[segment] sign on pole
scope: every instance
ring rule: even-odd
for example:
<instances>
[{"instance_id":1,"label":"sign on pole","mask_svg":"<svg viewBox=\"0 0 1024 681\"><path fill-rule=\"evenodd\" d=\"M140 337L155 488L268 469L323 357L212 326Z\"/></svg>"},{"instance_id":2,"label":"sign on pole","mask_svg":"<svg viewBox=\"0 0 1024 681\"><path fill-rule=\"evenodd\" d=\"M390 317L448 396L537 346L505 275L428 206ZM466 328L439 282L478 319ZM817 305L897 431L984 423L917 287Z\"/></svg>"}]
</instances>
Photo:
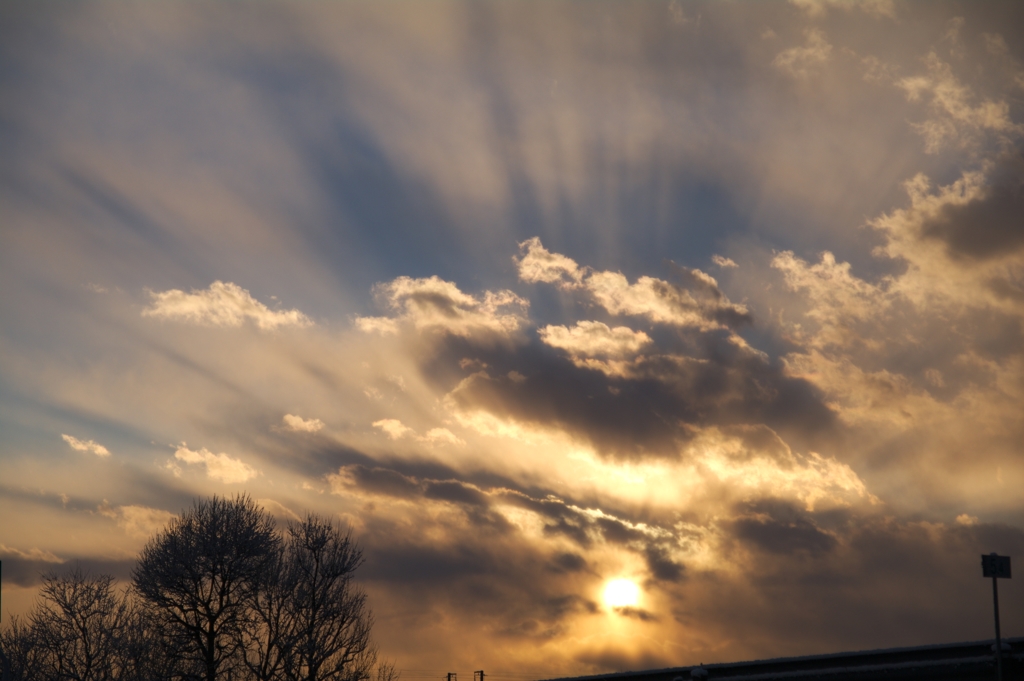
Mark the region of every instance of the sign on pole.
<instances>
[{"instance_id":1,"label":"sign on pole","mask_svg":"<svg viewBox=\"0 0 1024 681\"><path fill-rule=\"evenodd\" d=\"M983 577L992 577L995 624L996 674L997 681L1002 681L1002 646L1000 630L997 578L1011 578L1011 564L1009 556L1001 556L993 552L987 555L983 554L982 559Z\"/></svg>"},{"instance_id":2,"label":"sign on pole","mask_svg":"<svg viewBox=\"0 0 1024 681\"><path fill-rule=\"evenodd\" d=\"M1011 561L1009 556L1001 556L994 553L982 556L983 577L1002 578L1011 579Z\"/></svg>"}]
</instances>

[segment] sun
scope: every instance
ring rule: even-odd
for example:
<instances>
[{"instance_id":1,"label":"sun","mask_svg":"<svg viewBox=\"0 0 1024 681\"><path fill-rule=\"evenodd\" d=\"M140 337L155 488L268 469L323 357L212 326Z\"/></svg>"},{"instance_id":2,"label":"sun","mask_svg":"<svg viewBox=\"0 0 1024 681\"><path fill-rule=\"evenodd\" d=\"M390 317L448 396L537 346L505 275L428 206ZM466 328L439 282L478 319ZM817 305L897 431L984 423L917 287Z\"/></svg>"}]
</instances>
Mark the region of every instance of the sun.
<instances>
[{"instance_id":1,"label":"sun","mask_svg":"<svg viewBox=\"0 0 1024 681\"><path fill-rule=\"evenodd\" d=\"M635 607L639 604L641 592L640 588L636 583L631 580L623 578L619 578L608 581L605 586L602 596L604 602L607 606L612 608L623 607Z\"/></svg>"}]
</instances>

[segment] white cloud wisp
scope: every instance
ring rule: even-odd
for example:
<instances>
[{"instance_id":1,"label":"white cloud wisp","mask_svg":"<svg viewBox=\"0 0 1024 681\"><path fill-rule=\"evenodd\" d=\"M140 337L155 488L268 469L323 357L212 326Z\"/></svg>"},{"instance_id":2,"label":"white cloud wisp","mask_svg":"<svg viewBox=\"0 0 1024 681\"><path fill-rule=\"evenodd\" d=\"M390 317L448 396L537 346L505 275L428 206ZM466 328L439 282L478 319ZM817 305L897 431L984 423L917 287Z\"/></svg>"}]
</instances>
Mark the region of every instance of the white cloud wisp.
<instances>
[{"instance_id":1,"label":"white cloud wisp","mask_svg":"<svg viewBox=\"0 0 1024 681\"><path fill-rule=\"evenodd\" d=\"M62 434L62 439L69 444L71 448L77 451L90 452L100 457L110 457L110 452L106 447L92 440L86 440L84 441L67 434Z\"/></svg>"},{"instance_id":2,"label":"white cloud wisp","mask_svg":"<svg viewBox=\"0 0 1024 681\"><path fill-rule=\"evenodd\" d=\"M207 290L193 290L189 293L176 289L160 292L149 292L153 303L141 313L146 316L209 326L238 327L248 320L262 330L273 330L287 326L303 327L312 325L312 321L297 309L275 311L253 298L249 291L231 282L214 281Z\"/></svg>"}]
</instances>

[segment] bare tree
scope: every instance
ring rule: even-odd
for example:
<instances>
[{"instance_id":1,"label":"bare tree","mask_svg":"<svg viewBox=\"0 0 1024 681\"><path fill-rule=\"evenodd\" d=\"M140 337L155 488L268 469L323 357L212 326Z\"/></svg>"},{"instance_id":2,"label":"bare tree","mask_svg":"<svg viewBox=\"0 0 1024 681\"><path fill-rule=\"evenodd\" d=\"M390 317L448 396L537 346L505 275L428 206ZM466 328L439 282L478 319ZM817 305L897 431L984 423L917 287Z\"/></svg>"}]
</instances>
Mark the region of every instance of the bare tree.
<instances>
[{"instance_id":1,"label":"bare tree","mask_svg":"<svg viewBox=\"0 0 1024 681\"><path fill-rule=\"evenodd\" d=\"M291 681L367 681L377 660L377 652L370 639L373 617L367 605L365 593L354 585L352 576L362 562L362 553L349 532L328 519L310 513L305 519L290 526L282 551L280 571L274 574L277 581L264 583L254 603L255 636L249 636L248 651L262 663L258 677L262 681L284 679ZM252 646L252 640L261 639L261 646Z\"/></svg>"},{"instance_id":2,"label":"bare tree","mask_svg":"<svg viewBox=\"0 0 1024 681\"><path fill-rule=\"evenodd\" d=\"M109 575L90 576L77 567L67 574L59 575L52 572L43 576L42 603L31 615L34 642L43 654L47 677L70 681L112 681L121 678L123 673L121 649L128 613L127 601L114 591L114 578Z\"/></svg>"},{"instance_id":3,"label":"bare tree","mask_svg":"<svg viewBox=\"0 0 1024 681\"><path fill-rule=\"evenodd\" d=\"M11 679L31 679L42 678L66 681L126 681L130 675L124 663L124 648L131 609L128 599L115 591L113 577L108 575L92 576L77 567L66 574L48 573L43 575L40 601L29 615L26 624L16 618L0 636L0 643L8 659Z\"/></svg>"},{"instance_id":4,"label":"bare tree","mask_svg":"<svg viewBox=\"0 0 1024 681\"><path fill-rule=\"evenodd\" d=\"M289 527L286 548L286 573L292 595L291 602L292 627L295 637L292 663L288 669L289 678L305 681L363 681L369 677L369 671L376 662L376 651L369 640L373 617L367 605L365 593L353 584L354 571L363 563L362 552L353 540L350 531L342 529L329 519L309 513L304 520Z\"/></svg>"},{"instance_id":5,"label":"bare tree","mask_svg":"<svg viewBox=\"0 0 1024 681\"><path fill-rule=\"evenodd\" d=\"M150 606L169 644L176 649L183 665L197 667L206 681L213 681L230 675L240 663L241 630L248 616L248 608L260 577L279 550L279 539L275 533L272 520L246 495L230 499L216 497L196 502L146 545L133 572L134 589Z\"/></svg>"},{"instance_id":6,"label":"bare tree","mask_svg":"<svg viewBox=\"0 0 1024 681\"><path fill-rule=\"evenodd\" d=\"M43 653L36 644L31 625L18 616L13 616L6 628L0 631L0 651L2 651L4 681L26 681L45 677L42 671Z\"/></svg>"},{"instance_id":7,"label":"bare tree","mask_svg":"<svg viewBox=\"0 0 1024 681\"><path fill-rule=\"evenodd\" d=\"M278 681L284 678L284 670L291 656L295 637L292 630L290 611L291 592L285 576L284 552L278 549L269 563L250 598L250 610L244 626L240 629L243 660L249 675L258 681Z\"/></svg>"},{"instance_id":8,"label":"bare tree","mask_svg":"<svg viewBox=\"0 0 1024 681\"><path fill-rule=\"evenodd\" d=\"M329 519L312 514L288 527L284 540L275 533L273 521L246 496L197 501L147 543L134 570L132 590L120 596L110 575L93 577L77 569L63 576L45 574L40 603L25 622L16 618L0 634L0 660L11 680L48 679L59 681L182 681L227 679L277 681L398 681L394 665L379 660L370 638L373 621L365 593L354 584L352 577L364 559L350 532Z\"/></svg>"},{"instance_id":9,"label":"bare tree","mask_svg":"<svg viewBox=\"0 0 1024 681\"><path fill-rule=\"evenodd\" d=\"M399 670L396 667L393 661L386 659L378 662L376 668L374 676L376 681L399 681L401 675Z\"/></svg>"},{"instance_id":10,"label":"bare tree","mask_svg":"<svg viewBox=\"0 0 1024 681\"><path fill-rule=\"evenodd\" d=\"M178 679L193 679L202 677L202 669L194 662L190 668L181 662L180 652L173 643L174 637L168 636L162 619L153 608L136 598L132 598L128 621L122 641L121 652L125 681L172 681ZM133 595L130 591L128 597Z\"/></svg>"}]
</instances>

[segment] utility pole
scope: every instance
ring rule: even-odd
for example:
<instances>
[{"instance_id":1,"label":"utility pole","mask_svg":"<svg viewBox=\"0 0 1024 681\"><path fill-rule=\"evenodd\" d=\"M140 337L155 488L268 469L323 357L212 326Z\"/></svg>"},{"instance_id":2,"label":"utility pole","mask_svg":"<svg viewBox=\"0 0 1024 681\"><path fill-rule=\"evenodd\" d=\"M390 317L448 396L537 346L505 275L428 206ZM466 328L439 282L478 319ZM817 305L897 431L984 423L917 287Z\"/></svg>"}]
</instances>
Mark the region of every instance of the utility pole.
<instances>
[{"instance_id":1,"label":"utility pole","mask_svg":"<svg viewBox=\"0 0 1024 681\"><path fill-rule=\"evenodd\" d=\"M997 579L1001 577L1007 579L1011 578L1011 564L1009 556L1000 556L994 552L987 555L982 554L983 577L991 577L992 579L995 626L996 670L996 681L1002 681L1002 651L999 616Z\"/></svg>"},{"instance_id":2,"label":"utility pole","mask_svg":"<svg viewBox=\"0 0 1024 681\"><path fill-rule=\"evenodd\" d=\"M485 681L484 676L485 678L485 674L483 670L479 670L474 672L474 677L473 681Z\"/></svg>"},{"instance_id":3,"label":"utility pole","mask_svg":"<svg viewBox=\"0 0 1024 681\"><path fill-rule=\"evenodd\" d=\"M457 673L452 672L448 672L450 673L447 673L447 681L457 681Z\"/></svg>"}]
</instances>

